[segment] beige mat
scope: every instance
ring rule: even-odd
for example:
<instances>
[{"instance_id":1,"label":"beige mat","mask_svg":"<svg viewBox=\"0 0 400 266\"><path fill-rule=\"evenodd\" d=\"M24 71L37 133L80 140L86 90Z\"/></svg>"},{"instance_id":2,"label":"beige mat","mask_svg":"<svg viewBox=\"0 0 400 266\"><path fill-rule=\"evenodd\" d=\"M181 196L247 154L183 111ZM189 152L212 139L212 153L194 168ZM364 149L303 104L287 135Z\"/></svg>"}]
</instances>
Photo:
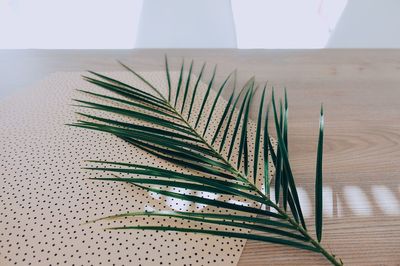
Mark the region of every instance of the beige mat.
<instances>
[{"instance_id":1,"label":"beige mat","mask_svg":"<svg viewBox=\"0 0 400 266\"><path fill-rule=\"evenodd\" d=\"M218 211L217 209L158 196L122 183L89 181L87 177L101 177L102 173L88 172L80 169L88 164L84 160L92 159L158 165L164 167L171 167L166 162L152 156L108 134L64 126L64 124L74 122L79 118L74 112L78 108L71 106L72 98L87 98L74 89L97 89L81 79L80 73L56 73L31 88L2 101L0 107L0 265L179 265L233 265L237 263L246 240L227 238L197 234L189 234L172 232L128 231L103 231L107 227L129 223L142 224L166 225L213 228L191 222L150 218L136 218L130 221L106 221L93 224L82 224L86 221L127 211L160 210L177 210ZM161 88L166 88L163 72L142 73L154 84ZM134 84L140 83L128 72L112 72L107 74ZM221 100L221 104L217 106L216 116L220 116L226 103ZM216 125L212 124L211 131L215 130ZM204 91L205 87L203 83L200 90ZM201 196L213 197L204 193Z\"/></svg>"}]
</instances>

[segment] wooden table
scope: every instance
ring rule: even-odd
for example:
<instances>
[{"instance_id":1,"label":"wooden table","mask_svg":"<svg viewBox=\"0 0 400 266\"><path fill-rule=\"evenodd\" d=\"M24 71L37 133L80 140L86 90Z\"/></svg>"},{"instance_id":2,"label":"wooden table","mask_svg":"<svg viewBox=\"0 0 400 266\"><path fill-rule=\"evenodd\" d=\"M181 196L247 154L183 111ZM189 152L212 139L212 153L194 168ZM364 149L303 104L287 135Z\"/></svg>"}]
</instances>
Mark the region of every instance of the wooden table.
<instances>
[{"instance_id":1,"label":"wooden table","mask_svg":"<svg viewBox=\"0 0 400 266\"><path fill-rule=\"evenodd\" d=\"M236 66L239 71L239 82L254 74L260 82L267 80L279 90L285 85L288 90L290 107L289 128L290 136L289 143L290 155L297 183L301 186L309 227L313 228L313 219L314 179L319 106L323 101L326 115L326 133L324 165L324 176L326 212L323 243L343 259L346 265L400 265L400 73L400 50L308 50L304 51L222 50L167 50L173 65L177 68L180 56L200 62L219 63L219 80ZM113 59L120 59L140 70L156 70L162 68L163 50L145 50L43 51L10 51L0 51L0 97L6 97L18 88L27 86L53 72L60 71L80 71L88 69L105 71L121 69ZM262 244L248 240L239 265L328 265L321 256L284 247Z\"/></svg>"}]
</instances>

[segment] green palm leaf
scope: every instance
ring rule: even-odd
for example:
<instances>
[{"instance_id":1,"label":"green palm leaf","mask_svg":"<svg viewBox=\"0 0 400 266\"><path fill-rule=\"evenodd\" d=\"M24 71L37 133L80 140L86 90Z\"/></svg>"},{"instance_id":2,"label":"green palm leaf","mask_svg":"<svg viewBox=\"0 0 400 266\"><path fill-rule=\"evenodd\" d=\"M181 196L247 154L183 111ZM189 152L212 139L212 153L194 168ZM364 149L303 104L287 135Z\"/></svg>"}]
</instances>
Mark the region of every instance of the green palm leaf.
<instances>
[{"instance_id":1,"label":"green palm leaf","mask_svg":"<svg viewBox=\"0 0 400 266\"><path fill-rule=\"evenodd\" d=\"M153 155L174 165L182 167L182 171L157 167L120 162L90 161L95 167L86 167L87 170L109 173L110 177L93 178L93 180L108 182L123 182L156 194L213 207L225 213L167 212L138 212L115 215L107 218L112 219L134 216L166 217L204 224L210 224L247 231L243 232L197 228L154 226L125 226L110 228L114 230L150 230L208 234L218 236L241 238L289 246L321 253L334 265L341 265L341 261L326 251L320 244L322 229L322 143L323 124L321 124L317 158L316 193L316 227L318 242L307 231L288 155L288 106L286 90L284 106L280 108L279 119L273 91L272 95L272 105L278 144L275 152L268 129L269 103L262 127L266 86L263 89L258 112L254 142L254 161L250 163L249 139L250 109L257 88L254 77L248 80L235 98L235 87L219 116L216 111L220 106L222 91L227 89L232 73L227 76L215 94L212 89L216 78L216 66L204 92L200 90L200 83L205 67L204 63L193 86L191 83L194 63L192 61L186 74L183 60L180 67L176 89L173 91L171 74L167 57L165 57L166 85L165 92L150 82L143 76L124 64L119 63L147 86L140 88L94 72L88 72L94 77L84 76L85 80L115 95L111 96L102 93L80 90L92 100L76 100L78 106L113 115L109 118L78 112L82 119L70 125L78 127L109 133ZM278 197L275 204L269 197L269 153L276 169L275 184L278 190ZM261 191L256 183L259 160L262 160L265 190ZM214 194L215 198L207 198L195 195L196 192L206 192ZM283 190L283 209L279 205L279 187ZM247 178L252 167L253 179ZM211 134L211 127L216 124L215 132ZM262 133L264 129L263 145L260 145ZM227 197L233 197L236 201L227 201ZM234 76L234 88L236 85L236 70ZM199 102L199 110L193 107ZM200 121L205 121L204 125L200 127ZM169 188L178 189L173 193ZM288 204L291 212L285 209ZM219 140L218 147L213 146ZM147 93L146 87L152 90ZM175 95L173 103L171 95ZM108 101L106 105L100 101ZM123 175L119 178L115 173Z\"/></svg>"}]
</instances>

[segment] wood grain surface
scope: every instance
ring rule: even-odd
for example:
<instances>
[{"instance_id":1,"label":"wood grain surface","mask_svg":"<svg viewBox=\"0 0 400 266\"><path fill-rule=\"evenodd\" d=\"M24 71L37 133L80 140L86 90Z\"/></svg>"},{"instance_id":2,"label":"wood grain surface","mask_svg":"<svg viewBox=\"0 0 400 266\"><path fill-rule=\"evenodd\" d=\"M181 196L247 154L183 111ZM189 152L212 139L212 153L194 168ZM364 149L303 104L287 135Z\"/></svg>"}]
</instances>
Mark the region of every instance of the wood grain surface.
<instances>
[{"instance_id":1,"label":"wood grain surface","mask_svg":"<svg viewBox=\"0 0 400 266\"><path fill-rule=\"evenodd\" d=\"M324 159L325 215L323 243L343 260L346 265L400 265L400 50L322 50L292 51L234 50L185 50L55 51L5 51L0 51L0 97L6 97L19 88L27 86L50 73L58 71L80 71L88 69L105 71L121 69L113 59L119 59L143 71L161 69L164 52L169 54L171 63L177 68L182 56L196 61L198 66L205 60L211 65L218 63L219 79L237 67L240 82L254 74L259 82L268 80L270 85L274 85L279 95L283 87L287 87L290 107L289 116L289 152L297 184L301 187L301 194L310 230L313 230L314 181L319 107L323 101L326 115L325 155ZM285 247L248 241L238 265L329 265L322 256Z\"/></svg>"}]
</instances>

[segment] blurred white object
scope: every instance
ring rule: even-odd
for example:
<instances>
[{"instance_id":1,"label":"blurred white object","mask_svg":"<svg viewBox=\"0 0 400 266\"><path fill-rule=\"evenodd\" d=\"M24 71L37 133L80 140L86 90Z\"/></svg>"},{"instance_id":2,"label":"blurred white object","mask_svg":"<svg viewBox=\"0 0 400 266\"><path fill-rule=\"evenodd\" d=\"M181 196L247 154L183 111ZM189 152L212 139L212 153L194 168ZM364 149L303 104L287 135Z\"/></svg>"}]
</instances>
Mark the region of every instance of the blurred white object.
<instances>
[{"instance_id":1,"label":"blurred white object","mask_svg":"<svg viewBox=\"0 0 400 266\"><path fill-rule=\"evenodd\" d=\"M149 0L143 2L136 45L137 48L236 48L236 37L230 0Z\"/></svg>"}]
</instances>

